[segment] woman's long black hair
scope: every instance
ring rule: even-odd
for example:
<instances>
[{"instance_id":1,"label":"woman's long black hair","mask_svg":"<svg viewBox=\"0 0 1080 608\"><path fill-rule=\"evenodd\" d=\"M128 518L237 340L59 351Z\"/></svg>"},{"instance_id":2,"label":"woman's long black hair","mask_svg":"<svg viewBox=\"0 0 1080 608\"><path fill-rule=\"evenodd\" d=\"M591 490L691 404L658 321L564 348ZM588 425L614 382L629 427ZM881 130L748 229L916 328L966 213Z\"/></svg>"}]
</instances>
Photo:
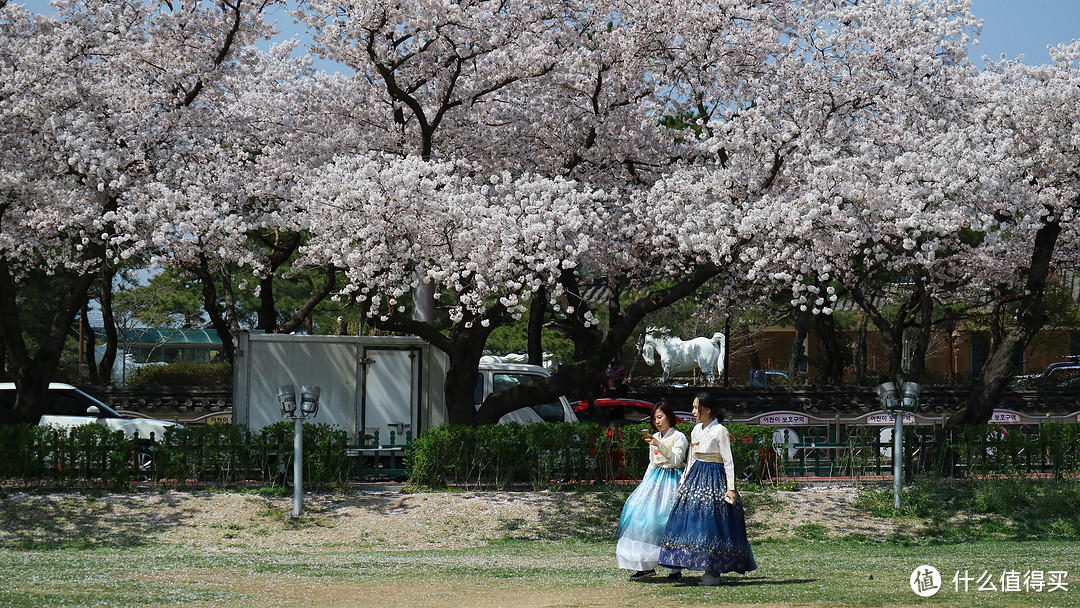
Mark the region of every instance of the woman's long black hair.
<instances>
[{"instance_id":1,"label":"woman's long black hair","mask_svg":"<svg viewBox=\"0 0 1080 608\"><path fill-rule=\"evenodd\" d=\"M724 420L724 414L716 405L710 394L706 392L700 392L695 396L695 400L697 400L699 408L703 407L709 410L713 418L715 418L718 423L722 423Z\"/></svg>"},{"instance_id":2,"label":"woman's long black hair","mask_svg":"<svg viewBox=\"0 0 1080 608\"><path fill-rule=\"evenodd\" d=\"M650 426L654 432L659 432L659 430L655 425L655 414L658 410L663 412L672 427L675 427L678 421L676 417L672 405L665 400L660 400L655 404L650 413L649 422Z\"/></svg>"}]
</instances>

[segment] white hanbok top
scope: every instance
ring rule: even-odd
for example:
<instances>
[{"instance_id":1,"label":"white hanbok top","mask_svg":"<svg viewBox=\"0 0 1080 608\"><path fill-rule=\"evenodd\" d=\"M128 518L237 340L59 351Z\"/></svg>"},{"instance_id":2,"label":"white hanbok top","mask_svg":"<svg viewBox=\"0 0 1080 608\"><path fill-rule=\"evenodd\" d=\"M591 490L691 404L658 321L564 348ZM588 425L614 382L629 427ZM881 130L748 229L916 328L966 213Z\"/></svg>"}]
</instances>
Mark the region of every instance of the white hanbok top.
<instances>
[{"instance_id":1,"label":"white hanbok top","mask_svg":"<svg viewBox=\"0 0 1080 608\"><path fill-rule=\"evenodd\" d=\"M672 427L663 435L658 432L652 436L661 442L658 447L648 443L650 462L646 474L656 467L677 469L683 467L688 451L688 441L686 435Z\"/></svg>"},{"instance_id":2,"label":"white hanbok top","mask_svg":"<svg viewBox=\"0 0 1080 608\"><path fill-rule=\"evenodd\" d=\"M728 482L727 489L734 489L735 472L731 451L730 438L728 430L714 418L707 426L703 427L701 423L696 424L691 433L689 454L687 458L687 464L683 474L684 480L686 475L698 460L723 463Z\"/></svg>"}]
</instances>

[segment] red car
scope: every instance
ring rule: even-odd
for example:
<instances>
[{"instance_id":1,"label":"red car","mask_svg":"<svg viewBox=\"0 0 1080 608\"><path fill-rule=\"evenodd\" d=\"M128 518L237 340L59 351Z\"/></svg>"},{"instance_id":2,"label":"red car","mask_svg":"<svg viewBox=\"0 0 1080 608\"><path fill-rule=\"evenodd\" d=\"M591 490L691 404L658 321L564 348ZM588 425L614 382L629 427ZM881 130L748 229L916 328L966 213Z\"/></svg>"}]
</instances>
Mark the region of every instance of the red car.
<instances>
[{"instance_id":1,"label":"red car","mask_svg":"<svg viewBox=\"0 0 1080 608\"><path fill-rule=\"evenodd\" d=\"M621 425L635 423L647 420L655 404L646 401L631 399L620 399L602 398L593 400L591 407L588 401L580 401L572 404L575 413L580 421L592 422L603 425ZM692 413L675 411L676 417L678 422L696 423Z\"/></svg>"}]
</instances>

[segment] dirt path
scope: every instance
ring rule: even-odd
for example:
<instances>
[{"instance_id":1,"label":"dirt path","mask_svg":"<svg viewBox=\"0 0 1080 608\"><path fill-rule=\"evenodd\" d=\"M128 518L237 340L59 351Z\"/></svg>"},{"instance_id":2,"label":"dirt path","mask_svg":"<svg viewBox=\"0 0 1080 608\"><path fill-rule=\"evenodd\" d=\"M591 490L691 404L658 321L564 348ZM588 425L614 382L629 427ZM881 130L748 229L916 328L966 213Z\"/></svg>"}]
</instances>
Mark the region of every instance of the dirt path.
<instances>
[{"instance_id":1,"label":"dirt path","mask_svg":"<svg viewBox=\"0 0 1080 608\"><path fill-rule=\"evenodd\" d=\"M349 542L373 550L413 550L473 547L501 538L552 539L567 537L604 538L613 535L621 504L621 495L601 492L468 492L406 493L392 484L347 494L306 495L304 518L291 518L292 500L231 492L218 493L156 492L94 496L64 493L47 494L11 493L0 502L0 546L31 546L35 543L63 543L67 539L79 539L82 546L124 546L142 541L149 530L161 542L213 547L240 543L268 550L292 546L300 541L317 553L320 547ZM918 522L873 517L853 506L859 488L847 486L825 486L794 491L747 494L746 501L753 506L748 524L752 539L804 536L829 537L859 534L881 539L892 534L917 532Z\"/></svg>"}]
</instances>

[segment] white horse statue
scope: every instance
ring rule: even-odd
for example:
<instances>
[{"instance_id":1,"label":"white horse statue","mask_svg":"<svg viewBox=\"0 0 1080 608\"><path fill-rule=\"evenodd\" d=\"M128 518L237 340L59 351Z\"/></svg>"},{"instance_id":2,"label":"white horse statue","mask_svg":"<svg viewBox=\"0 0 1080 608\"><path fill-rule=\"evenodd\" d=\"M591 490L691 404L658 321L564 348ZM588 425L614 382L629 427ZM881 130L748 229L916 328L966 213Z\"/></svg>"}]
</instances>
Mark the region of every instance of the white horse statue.
<instances>
[{"instance_id":1,"label":"white horse statue","mask_svg":"<svg viewBox=\"0 0 1080 608\"><path fill-rule=\"evenodd\" d=\"M660 331L650 327L646 332L642 353L645 362L651 365L655 363L655 355L659 354L661 367L663 372L661 381L665 381L675 372L688 371L698 367L705 375L709 386L715 385L716 378L723 375L726 344L725 334L716 332L711 339L700 337L685 341L679 338L660 335Z\"/></svg>"}]
</instances>

